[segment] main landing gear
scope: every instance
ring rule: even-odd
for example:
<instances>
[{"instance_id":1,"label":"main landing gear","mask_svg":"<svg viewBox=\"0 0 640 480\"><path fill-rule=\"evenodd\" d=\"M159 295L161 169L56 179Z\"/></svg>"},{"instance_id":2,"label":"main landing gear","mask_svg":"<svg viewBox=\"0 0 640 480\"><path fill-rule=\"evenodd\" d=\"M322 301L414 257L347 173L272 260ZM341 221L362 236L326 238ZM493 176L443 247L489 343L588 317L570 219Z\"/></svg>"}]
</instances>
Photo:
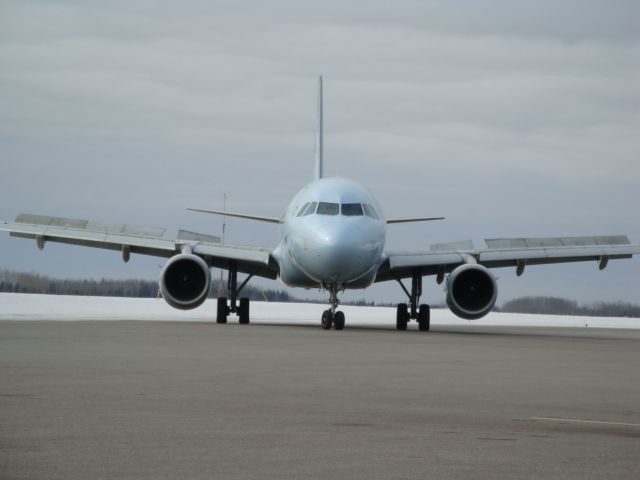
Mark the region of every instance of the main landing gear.
<instances>
[{"instance_id":1,"label":"main landing gear","mask_svg":"<svg viewBox=\"0 0 640 480\"><path fill-rule=\"evenodd\" d=\"M227 297L218 297L217 302L217 315L216 322L222 324L227 323L227 317L232 313L238 315L240 324L249 324L250 320L249 312L250 302L249 298L244 297L240 298L238 303L238 296L244 287L252 277L254 275L250 275L237 287L237 264L232 261L228 275L227 290L230 296L228 305Z\"/></svg>"},{"instance_id":2,"label":"main landing gear","mask_svg":"<svg viewBox=\"0 0 640 480\"><path fill-rule=\"evenodd\" d=\"M328 291L329 289L330 297L328 303L331 304L331 308L326 310L322 313L321 322L322 329L329 330L333 326L335 330L343 330L345 325L345 314L341 311L336 311L339 304L339 301L337 297L338 285L334 284L327 286Z\"/></svg>"},{"instance_id":3,"label":"main landing gear","mask_svg":"<svg viewBox=\"0 0 640 480\"><path fill-rule=\"evenodd\" d=\"M412 279L411 292L408 291L400 279L396 279L409 298L409 306L405 303L401 303L397 305L396 325L396 329L402 331L407 330L408 323L411 319L415 319L418 323L419 331L429 331L430 327L430 306L426 304L417 305L422 294L422 277L421 272L417 271L412 274Z\"/></svg>"}]
</instances>

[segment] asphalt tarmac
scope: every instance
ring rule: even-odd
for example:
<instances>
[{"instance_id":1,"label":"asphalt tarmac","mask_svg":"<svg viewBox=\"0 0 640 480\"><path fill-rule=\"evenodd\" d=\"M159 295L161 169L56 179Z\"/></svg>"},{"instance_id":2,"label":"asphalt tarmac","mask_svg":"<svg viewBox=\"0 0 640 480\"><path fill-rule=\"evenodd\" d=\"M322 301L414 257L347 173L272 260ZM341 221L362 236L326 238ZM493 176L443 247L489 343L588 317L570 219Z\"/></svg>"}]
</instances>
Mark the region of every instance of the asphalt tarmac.
<instances>
[{"instance_id":1,"label":"asphalt tarmac","mask_svg":"<svg viewBox=\"0 0 640 480\"><path fill-rule=\"evenodd\" d=\"M502 327L438 327L430 333L374 328L351 328L339 333L305 326L146 322L0 322L0 479L299 479L303 478L360 479L516 479L523 478L568 479L640 479L640 330L506 328Z\"/></svg>"}]
</instances>

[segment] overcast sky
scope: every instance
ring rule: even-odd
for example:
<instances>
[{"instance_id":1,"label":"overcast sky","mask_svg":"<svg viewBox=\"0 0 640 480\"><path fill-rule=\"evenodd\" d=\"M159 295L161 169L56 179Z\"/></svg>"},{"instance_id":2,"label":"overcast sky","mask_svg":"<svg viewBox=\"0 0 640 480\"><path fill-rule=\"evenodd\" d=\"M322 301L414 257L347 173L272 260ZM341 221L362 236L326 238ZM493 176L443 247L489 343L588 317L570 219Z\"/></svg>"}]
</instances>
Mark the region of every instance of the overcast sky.
<instances>
[{"instance_id":1,"label":"overcast sky","mask_svg":"<svg viewBox=\"0 0 640 480\"><path fill-rule=\"evenodd\" d=\"M279 216L295 192L312 178L316 75L325 77L325 174L350 177L368 186L390 216L444 215L447 221L389 227L387 247L421 249L438 242L471 239L481 248L483 239L504 236L547 236L622 233L640 244L640 3L636 1L405 1L339 2L31 1L1 1L0 8L0 219L9 220L24 212L167 227L170 236L179 228L218 233L220 220L185 211L184 207L221 208L223 192L230 192L228 210ZM564 296L582 301L615 300L640 301L640 259L613 262L601 273L594 263L530 268L518 279L511 269L499 269L500 302L524 294ZM64 276L157 278L162 260L136 256L126 265L112 252L49 244L41 253L32 242L0 235L0 267ZM279 237L274 225L228 220L228 241L274 247ZM403 293L391 284L356 293L356 297L400 301ZM427 301L441 302L441 288L426 279Z\"/></svg>"}]
</instances>

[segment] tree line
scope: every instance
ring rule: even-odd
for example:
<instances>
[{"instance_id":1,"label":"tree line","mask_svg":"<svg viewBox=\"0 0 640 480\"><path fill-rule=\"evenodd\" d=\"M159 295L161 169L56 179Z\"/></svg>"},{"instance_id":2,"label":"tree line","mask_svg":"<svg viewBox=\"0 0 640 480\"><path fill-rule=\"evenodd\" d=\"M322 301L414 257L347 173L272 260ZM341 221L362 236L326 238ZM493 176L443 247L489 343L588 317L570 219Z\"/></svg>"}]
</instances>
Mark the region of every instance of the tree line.
<instances>
[{"instance_id":1,"label":"tree line","mask_svg":"<svg viewBox=\"0 0 640 480\"><path fill-rule=\"evenodd\" d=\"M62 295L152 298L157 297L159 286L157 281L141 279L125 279L121 280L105 279L60 279L32 273L15 272L6 270L0 270L0 292L19 293L53 294ZM254 300L265 300L283 302L292 301L291 297L286 291L269 289L264 290L247 284L242 291L242 295ZM213 278L209 298L217 297L220 287L220 281Z\"/></svg>"},{"instance_id":2,"label":"tree line","mask_svg":"<svg viewBox=\"0 0 640 480\"><path fill-rule=\"evenodd\" d=\"M547 314L562 315L593 316L602 317L629 317L640 318L640 305L637 305L625 302L600 302L589 304L579 304L578 302L561 298L545 296L539 296L535 297L522 297L504 303L500 311L512 313Z\"/></svg>"}]
</instances>

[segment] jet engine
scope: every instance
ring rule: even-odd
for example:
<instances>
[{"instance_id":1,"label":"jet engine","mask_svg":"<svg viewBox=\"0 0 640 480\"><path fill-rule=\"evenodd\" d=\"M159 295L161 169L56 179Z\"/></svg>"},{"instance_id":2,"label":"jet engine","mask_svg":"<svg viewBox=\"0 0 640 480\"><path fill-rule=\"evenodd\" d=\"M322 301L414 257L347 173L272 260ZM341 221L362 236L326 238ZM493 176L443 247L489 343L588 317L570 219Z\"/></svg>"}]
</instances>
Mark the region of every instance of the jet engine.
<instances>
[{"instance_id":1,"label":"jet engine","mask_svg":"<svg viewBox=\"0 0 640 480\"><path fill-rule=\"evenodd\" d=\"M195 255L184 253L171 257L167 262L162 271L160 281L160 289L163 297L168 304L175 308L185 310L196 308L204 302L210 292L211 278L209 267L203 259Z\"/></svg>"},{"instance_id":2,"label":"jet engine","mask_svg":"<svg viewBox=\"0 0 640 480\"><path fill-rule=\"evenodd\" d=\"M485 267L475 264L466 264L455 268L447 278L445 290L446 303L451 311L456 315L464 319L471 320L478 319L488 314L495 303L497 298L497 283L492 273Z\"/></svg>"}]
</instances>

